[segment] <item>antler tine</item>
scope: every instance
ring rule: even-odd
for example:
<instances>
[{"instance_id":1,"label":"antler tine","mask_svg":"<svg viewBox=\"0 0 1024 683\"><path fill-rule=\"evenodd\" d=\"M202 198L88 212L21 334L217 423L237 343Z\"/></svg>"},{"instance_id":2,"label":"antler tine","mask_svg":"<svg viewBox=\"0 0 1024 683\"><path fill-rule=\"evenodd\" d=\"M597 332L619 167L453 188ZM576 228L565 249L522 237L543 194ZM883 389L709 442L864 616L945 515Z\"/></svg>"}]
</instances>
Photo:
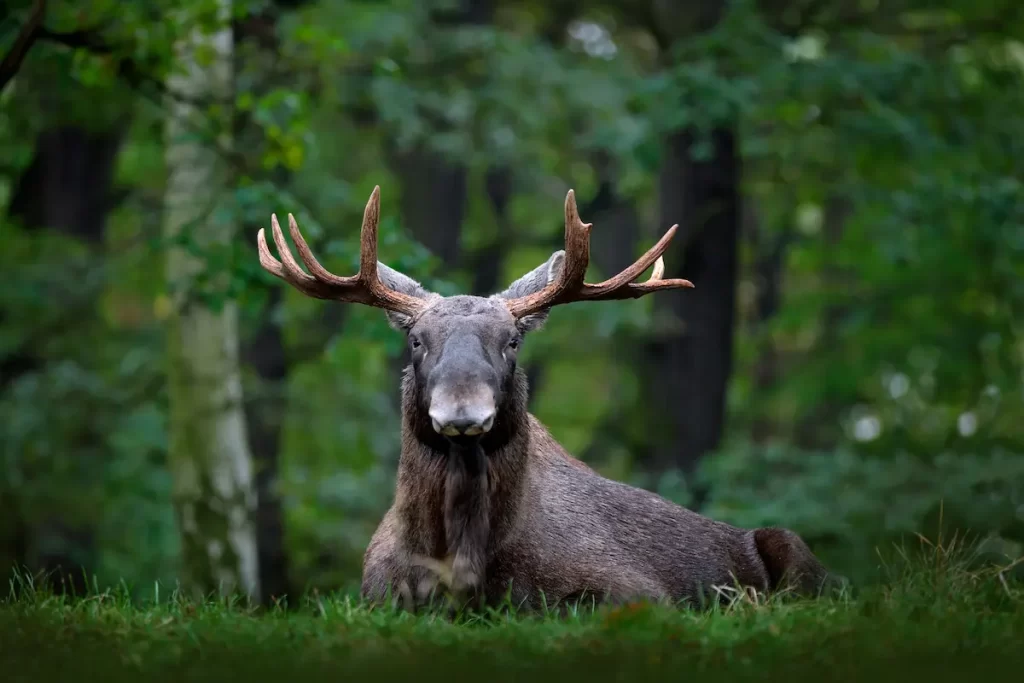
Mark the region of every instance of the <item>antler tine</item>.
<instances>
[{"instance_id":1,"label":"antler tine","mask_svg":"<svg viewBox=\"0 0 1024 683\"><path fill-rule=\"evenodd\" d=\"M662 279L665 267L663 254L667 249L679 226L673 224L655 245L630 266L614 277L597 284L585 284L579 295L579 300L608 300L637 298L654 291L683 288L694 288L693 282L683 279ZM651 277L641 284L633 281L654 263Z\"/></svg>"},{"instance_id":2,"label":"antler tine","mask_svg":"<svg viewBox=\"0 0 1024 683\"><path fill-rule=\"evenodd\" d=\"M377 275L377 246L380 209L380 186L375 186L365 207L360 236L360 266L359 275L367 286L371 287L375 284L379 284L379 279Z\"/></svg>"},{"instance_id":3,"label":"antler tine","mask_svg":"<svg viewBox=\"0 0 1024 683\"><path fill-rule=\"evenodd\" d=\"M662 256L659 256L655 263L654 268L652 271L652 274L648 281L657 281L662 279L664 272L665 268L664 259Z\"/></svg>"},{"instance_id":4,"label":"antler tine","mask_svg":"<svg viewBox=\"0 0 1024 683\"><path fill-rule=\"evenodd\" d=\"M316 279L303 271L293 256L284 236L277 218L276 214L272 214L271 220L272 226L272 234L274 242L280 256L283 269L289 281L298 281L308 285L315 285Z\"/></svg>"},{"instance_id":5,"label":"antler tine","mask_svg":"<svg viewBox=\"0 0 1024 683\"><path fill-rule=\"evenodd\" d=\"M589 264L591 223L584 223L580 218L575 198L574 191L570 189L567 194L565 205L565 260L560 276L556 281L562 285L556 290L556 297L564 296L583 285L586 272Z\"/></svg>"},{"instance_id":6,"label":"antler tine","mask_svg":"<svg viewBox=\"0 0 1024 683\"><path fill-rule=\"evenodd\" d=\"M684 279L663 279L665 267L663 255L679 226L673 225L654 246L630 266L615 276L597 284L585 284L584 277L589 261L589 243L591 224L582 222L579 216L573 190L568 191L565 206L565 261L560 275L545 288L534 294L509 300L507 304L514 316L522 317L556 305L587 300L605 300L637 298L655 291L694 287L693 283ZM654 267L650 279L641 283L633 282L653 263Z\"/></svg>"},{"instance_id":7,"label":"antler tine","mask_svg":"<svg viewBox=\"0 0 1024 683\"><path fill-rule=\"evenodd\" d=\"M260 228L257 235L257 245L260 265L266 270L280 279L285 279L285 277L282 265L271 253L267 243L264 229Z\"/></svg>"},{"instance_id":8,"label":"antler tine","mask_svg":"<svg viewBox=\"0 0 1024 683\"><path fill-rule=\"evenodd\" d=\"M329 293L324 290L315 279L304 273L299 269L290 269L275 258L271 253L266 240L265 230L261 228L257 235L257 243L260 263L263 268L272 274L290 284L303 293L314 298L330 299ZM277 222L276 215L272 215L272 223L275 243L280 244L279 239L283 240L283 234L279 237L281 228ZM278 249L283 253L290 255L290 251Z\"/></svg>"},{"instance_id":9,"label":"antler tine","mask_svg":"<svg viewBox=\"0 0 1024 683\"><path fill-rule=\"evenodd\" d=\"M357 276L343 277L332 274L324 268L315 257L300 231L293 214L289 213L289 232L295 244L302 262L311 273L313 280L336 287L350 287L356 283ZM284 254L289 252L286 245L278 244L278 250L282 253L282 257L285 258ZM276 216L272 216L272 223L276 225Z\"/></svg>"},{"instance_id":10,"label":"antler tine","mask_svg":"<svg viewBox=\"0 0 1024 683\"><path fill-rule=\"evenodd\" d=\"M258 233L258 248L261 267L311 297L357 303L411 315L417 313L427 305L423 299L392 290L379 280L377 264L377 230L379 219L379 186L375 186L364 210L360 239L360 271L354 276L342 277L329 272L318 262L301 233L293 215L289 213L289 231L303 263L311 274L304 272L290 251L276 216L272 215L272 236L282 260L276 260L270 252L263 228Z\"/></svg>"}]
</instances>

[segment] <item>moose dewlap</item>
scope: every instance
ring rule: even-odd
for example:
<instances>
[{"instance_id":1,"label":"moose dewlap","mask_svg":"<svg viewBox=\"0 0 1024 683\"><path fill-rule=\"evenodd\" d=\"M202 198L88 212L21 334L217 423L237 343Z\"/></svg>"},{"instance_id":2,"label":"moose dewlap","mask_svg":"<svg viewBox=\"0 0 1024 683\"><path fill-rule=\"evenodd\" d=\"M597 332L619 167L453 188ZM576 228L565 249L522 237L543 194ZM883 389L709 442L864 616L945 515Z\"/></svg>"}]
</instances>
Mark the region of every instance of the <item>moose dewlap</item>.
<instances>
[{"instance_id":1,"label":"moose dewlap","mask_svg":"<svg viewBox=\"0 0 1024 683\"><path fill-rule=\"evenodd\" d=\"M317 262L290 214L289 229L305 271L293 257L275 215L271 233L281 260L272 257L262 228L258 236L260 263L265 269L309 296L383 308L392 326L406 334L412 357L402 382L402 449L393 504L376 530L364 557L362 595L371 602L397 595L410 607L426 603L441 583L450 595L495 603L509 597L518 605L537 607L587 597L616 600L658 599L698 601L714 594L713 586L739 584L769 591L788 586L806 594L817 591L829 574L796 533L778 528L742 529L704 517L647 491L604 478L565 451L527 409L528 383L516 360L525 334L541 326L553 306L579 301L639 298L649 293L693 287L686 279L664 279L663 255L677 227L673 226L648 252L618 275L598 284L585 283L591 225L581 222L571 189L565 200L565 247L501 292L488 297L439 295L376 260L380 187L376 187L367 203L362 224L360 270L347 278L329 273ZM651 278L635 282L653 264Z\"/></svg>"}]
</instances>

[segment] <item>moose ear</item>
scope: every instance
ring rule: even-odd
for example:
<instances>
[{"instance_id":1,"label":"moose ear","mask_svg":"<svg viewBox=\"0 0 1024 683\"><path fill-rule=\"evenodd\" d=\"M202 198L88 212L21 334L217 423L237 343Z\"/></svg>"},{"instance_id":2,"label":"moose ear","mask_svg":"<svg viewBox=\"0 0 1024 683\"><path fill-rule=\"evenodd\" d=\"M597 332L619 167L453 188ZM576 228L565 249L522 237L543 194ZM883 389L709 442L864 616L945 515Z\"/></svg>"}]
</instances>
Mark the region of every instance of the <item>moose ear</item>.
<instances>
[{"instance_id":1,"label":"moose ear","mask_svg":"<svg viewBox=\"0 0 1024 683\"><path fill-rule=\"evenodd\" d=\"M378 277L384 285L398 292L426 300L432 300L440 297L436 294L426 289L418 282L378 261ZM385 311L389 322L393 328L404 332L408 331L411 321L410 316L392 311Z\"/></svg>"},{"instance_id":2,"label":"moose ear","mask_svg":"<svg viewBox=\"0 0 1024 683\"><path fill-rule=\"evenodd\" d=\"M494 296L504 299L513 299L538 292L558 277L563 267L565 255L564 249L553 253L549 259L514 282L506 290ZM523 333L540 328L547 319L549 308L519 319L517 325Z\"/></svg>"}]
</instances>

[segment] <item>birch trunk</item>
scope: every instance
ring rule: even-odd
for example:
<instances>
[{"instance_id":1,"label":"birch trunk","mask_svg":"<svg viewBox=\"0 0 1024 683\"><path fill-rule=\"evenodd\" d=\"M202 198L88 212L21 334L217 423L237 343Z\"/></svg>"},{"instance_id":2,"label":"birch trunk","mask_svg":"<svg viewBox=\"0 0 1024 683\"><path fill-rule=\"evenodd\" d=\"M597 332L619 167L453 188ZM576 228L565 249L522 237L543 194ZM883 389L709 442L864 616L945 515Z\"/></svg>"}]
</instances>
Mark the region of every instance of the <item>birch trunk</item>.
<instances>
[{"instance_id":1,"label":"birch trunk","mask_svg":"<svg viewBox=\"0 0 1024 683\"><path fill-rule=\"evenodd\" d=\"M167 182L164 232L170 243L165 267L172 300L168 332L168 364L170 404L170 455L174 501L182 539L182 587L193 596L240 593L259 600L256 541L253 516L255 505L251 454L246 435L238 354L238 316L235 302L217 294L225 285L214 273L204 274L205 264L175 241L184 237L202 253L227 245L235 236L234 225L215 209L230 194L230 172L215 146L226 147L231 126L230 108L222 103L231 99L233 38L230 26L230 0L219 0L221 28L205 35L198 27L175 44L176 68L167 85L172 95L166 131ZM185 104L204 100L221 102L216 114ZM212 303L202 293L211 294L223 304ZM214 145L213 134L221 135Z\"/></svg>"}]
</instances>

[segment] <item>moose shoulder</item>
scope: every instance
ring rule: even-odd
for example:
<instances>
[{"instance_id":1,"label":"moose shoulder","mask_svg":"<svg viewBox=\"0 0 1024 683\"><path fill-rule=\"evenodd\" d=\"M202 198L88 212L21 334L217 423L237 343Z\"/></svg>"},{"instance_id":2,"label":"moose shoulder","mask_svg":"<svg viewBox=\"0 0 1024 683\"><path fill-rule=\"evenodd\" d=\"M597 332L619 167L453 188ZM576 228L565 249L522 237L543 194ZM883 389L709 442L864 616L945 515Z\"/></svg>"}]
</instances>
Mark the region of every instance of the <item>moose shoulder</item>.
<instances>
[{"instance_id":1,"label":"moose shoulder","mask_svg":"<svg viewBox=\"0 0 1024 683\"><path fill-rule=\"evenodd\" d=\"M617 600L640 599L697 600L713 594L712 586L741 584L769 591L788 586L806 594L816 592L829 575L797 534L781 528L742 529L704 517L647 491L604 478L565 451L527 409L528 383L515 360L525 334L541 326L553 306L577 301L637 298L653 292L694 286L685 279L664 279L663 254L676 229L674 225L647 253L620 274L600 284L585 283L591 226L580 221L571 189L565 201L565 249L492 297L440 296L376 260L380 188L375 188L366 206L362 227L360 271L345 278L328 273L315 259L290 215L289 229L307 274L293 257L275 216L271 228L281 262L271 255L262 229L258 239L261 266L309 296L378 307L385 311L392 326L406 333L412 357L402 382L402 447L394 501L373 537L364 557L362 595L373 602L394 594L419 605L430 598L440 579L455 596L475 596L491 603L510 597L515 603L535 607L585 596ZM635 282L653 264L650 280Z\"/></svg>"}]
</instances>

